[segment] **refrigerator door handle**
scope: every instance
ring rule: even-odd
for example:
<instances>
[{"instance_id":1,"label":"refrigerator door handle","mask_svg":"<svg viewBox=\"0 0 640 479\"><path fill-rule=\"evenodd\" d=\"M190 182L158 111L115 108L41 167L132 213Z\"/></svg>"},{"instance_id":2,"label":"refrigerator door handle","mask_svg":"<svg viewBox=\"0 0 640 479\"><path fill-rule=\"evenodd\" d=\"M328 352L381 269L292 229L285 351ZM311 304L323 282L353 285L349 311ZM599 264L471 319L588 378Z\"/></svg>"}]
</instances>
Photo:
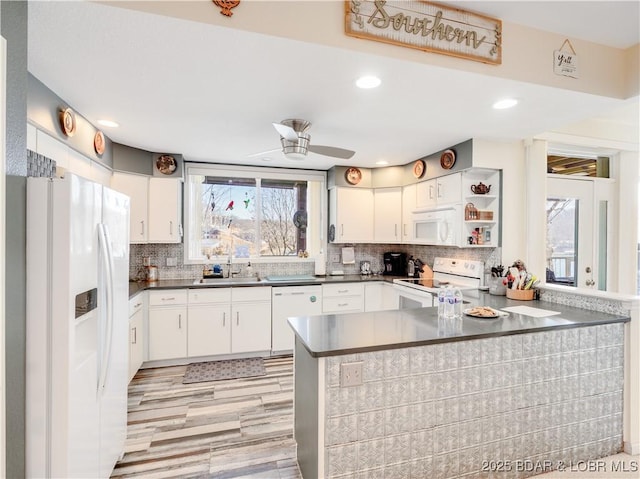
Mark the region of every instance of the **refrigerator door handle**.
<instances>
[{"instance_id":1,"label":"refrigerator door handle","mask_svg":"<svg viewBox=\"0 0 640 479\"><path fill-rule=\"evenodd\" d=\"M110 361L113 329L113 302L114 298L113 267L113 259L107 226L101 222L98 226L98 234L102 260L103 260L103 274L106 274L106 299L105 303L107 315L106 320L105 337L102 342L103 346L98 387L98 395L104 389Z\"/></svg>"}]
</instances>

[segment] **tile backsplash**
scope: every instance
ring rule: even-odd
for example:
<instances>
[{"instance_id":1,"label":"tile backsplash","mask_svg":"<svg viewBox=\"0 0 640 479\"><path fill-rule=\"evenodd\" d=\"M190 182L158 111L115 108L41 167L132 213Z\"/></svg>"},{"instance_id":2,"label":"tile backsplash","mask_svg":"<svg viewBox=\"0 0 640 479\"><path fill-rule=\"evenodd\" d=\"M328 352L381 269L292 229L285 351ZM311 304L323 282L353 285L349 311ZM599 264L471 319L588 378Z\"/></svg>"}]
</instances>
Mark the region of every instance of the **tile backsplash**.
<instances>
[{"instance_id":1,"label":"tile backsplash","mask_svg":"<svg viewBox=\"0 0 640 479\"><path fill-rule=\"evenodd\" d=\"M413 245L357 244L347 246L353 246L355 255L355 264L346 265L331 262L332 256L338 255L342 258L342 248L347 245L328 244L328 252L325 256L327 263L327 273L333 270L342 270L346 274L358 274L360 261L371 261L372 272L383 271L383 253L391 251L406 253L420 259L431 267L436 256L484 261L486 269L501 262L501 248L470 248L440 247ZM160 279L195 279L202 276L202 265L184 264L184 244L130 244L130 279L134 280L144 277L143 262L143 257L149 257L152 264L158 267ZM253 263L252 267L254 272L261 276L274 275L314 274L314 262L308 260L291 262ZM176 258L177 266L167 266L167 258Z\"/></svg>"}]
</instances>

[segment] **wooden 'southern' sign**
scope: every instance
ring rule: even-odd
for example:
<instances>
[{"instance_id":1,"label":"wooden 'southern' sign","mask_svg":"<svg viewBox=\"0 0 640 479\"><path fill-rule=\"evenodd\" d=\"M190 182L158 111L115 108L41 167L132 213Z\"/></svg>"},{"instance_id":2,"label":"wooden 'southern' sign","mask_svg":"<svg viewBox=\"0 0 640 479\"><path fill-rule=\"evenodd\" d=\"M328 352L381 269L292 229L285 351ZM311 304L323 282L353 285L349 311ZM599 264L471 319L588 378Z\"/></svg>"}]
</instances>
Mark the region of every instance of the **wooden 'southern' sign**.
<instances>
[{"instance_id":1,"label":"wooden 'southern' sign","mask_svg":"<svg viewBox=\"0 0 640 479\"><path fill-rule=\"evenodd\" d=\"M501 64L501 20L435 3L415 0L409 1L364 0L345 0L345 31L346 35L378 41L494 64Z\"/></svg>"}]
</instances>

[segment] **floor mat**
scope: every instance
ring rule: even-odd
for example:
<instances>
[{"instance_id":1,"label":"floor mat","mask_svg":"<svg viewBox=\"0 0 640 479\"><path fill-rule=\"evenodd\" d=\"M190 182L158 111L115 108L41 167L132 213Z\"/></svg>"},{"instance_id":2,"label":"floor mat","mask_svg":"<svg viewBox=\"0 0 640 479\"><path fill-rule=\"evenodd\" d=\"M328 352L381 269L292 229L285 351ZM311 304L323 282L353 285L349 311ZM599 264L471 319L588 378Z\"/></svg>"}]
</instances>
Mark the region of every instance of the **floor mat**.
<instances>
[{"instance_id":1,"label":"floor mat","mask_svg":"<svg viewBox=\"0 0 640 479\"><path fill-rule=\"evenodd\" d=\"M259 376L267 375L266 374L263 358L244 358L240 359L224 360L196 363L192 363L188 365L183 379L183 384L240 378Z\"/></svg>"}]
</instances>

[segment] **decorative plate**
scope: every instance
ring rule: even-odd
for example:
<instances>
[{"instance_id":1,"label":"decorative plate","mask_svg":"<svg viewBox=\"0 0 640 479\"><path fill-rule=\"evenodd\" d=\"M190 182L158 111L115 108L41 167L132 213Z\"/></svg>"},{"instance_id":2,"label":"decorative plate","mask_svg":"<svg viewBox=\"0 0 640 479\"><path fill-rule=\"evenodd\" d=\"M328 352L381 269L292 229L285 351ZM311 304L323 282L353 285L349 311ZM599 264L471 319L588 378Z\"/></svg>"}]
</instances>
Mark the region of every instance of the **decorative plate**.
<instances>
[{"instance_id":1,"label":"decorative plate","mask_svg":"<svg viewBox=\"0 0 640 479\"><path fill-rule=\"evenodd\" d=\"M329 241L332 242L335 240L335 226L336 225L332 224L329 226L328 237Z\"/></svg>"},{"instance_id":2,"label":"decorative plate","mask_svg":"<svg viewBox=\"0 0 640 479\"><path fill-rule=\"evenodd\" d=\"M456 158L455 151L450 149L448 149L443 152L440 159L440 163L442 168L445 169L451 169L455 163Z\"/></svg>"},{"instance_id":3,"label":"decorative plate","mask_svg":"<svg viewBox=\"0 0 640 479\"><path fill-rule=\"evenodd\" d=\"M174 157L170 155L162 155L157 158L156 162L156 166L159 172L166 175L171 175L175 171L177 167L177 163Z\"/></svg>"},{"instance_id":4,"label":"decorative plate","mask_svg":"<svg viewBox=\"0 0 640 479\"><path fill-rule=\"evenodd\" d=\"M94 147L95 151L98 155L102 155L104 153L105 149L105 141L104 134L99 130L95 133L94 138Z\"/></svg>"},{"instance_id":5,"label":"decorative plate","mask_svg":"<svg viewBox=\"0 0 640 479\"><path fill-rule=\"evenodd\" d=\"M66 136L71 137L75 134L76 130L76 123L75 114L71 108L67 108L60 111L60 118L61 126L63 131Z\"/></svg>"},{"instance_id":6,"label":"decorative plate","mask_svg":"<svg viewBox=\"0 0 640 479\"><path fill-rule=\"evenodd\" d=\"M296 228L305 230L307 226L307 212L303 210L299 210L297 211L296 211L293 217L293 222L296 227Z\"/></svg>"},{"instance_id":7,"label":"decorative plate","mask_svg":"<svg viewBox=\"0 0 640 479\"><path fill-rule=\"evenodd\" d=\"M351 167L347 169L345 173L345 177L347 182L352 185L356 185L361 181L362 177L362 173L360 169L355 167Z\"/></svg>"},{"instance_id":8,"label":"decorative plate","mask_svg":"<svg viewBox=\"0 0 640 479\"><path fill-rule=\"evenodd\" d=\"M425 162L422 160L417 160L414 162L413 169L413 174L415 178L421 178L423 175L425 171Z\"/></svg>"}]
</instances>

